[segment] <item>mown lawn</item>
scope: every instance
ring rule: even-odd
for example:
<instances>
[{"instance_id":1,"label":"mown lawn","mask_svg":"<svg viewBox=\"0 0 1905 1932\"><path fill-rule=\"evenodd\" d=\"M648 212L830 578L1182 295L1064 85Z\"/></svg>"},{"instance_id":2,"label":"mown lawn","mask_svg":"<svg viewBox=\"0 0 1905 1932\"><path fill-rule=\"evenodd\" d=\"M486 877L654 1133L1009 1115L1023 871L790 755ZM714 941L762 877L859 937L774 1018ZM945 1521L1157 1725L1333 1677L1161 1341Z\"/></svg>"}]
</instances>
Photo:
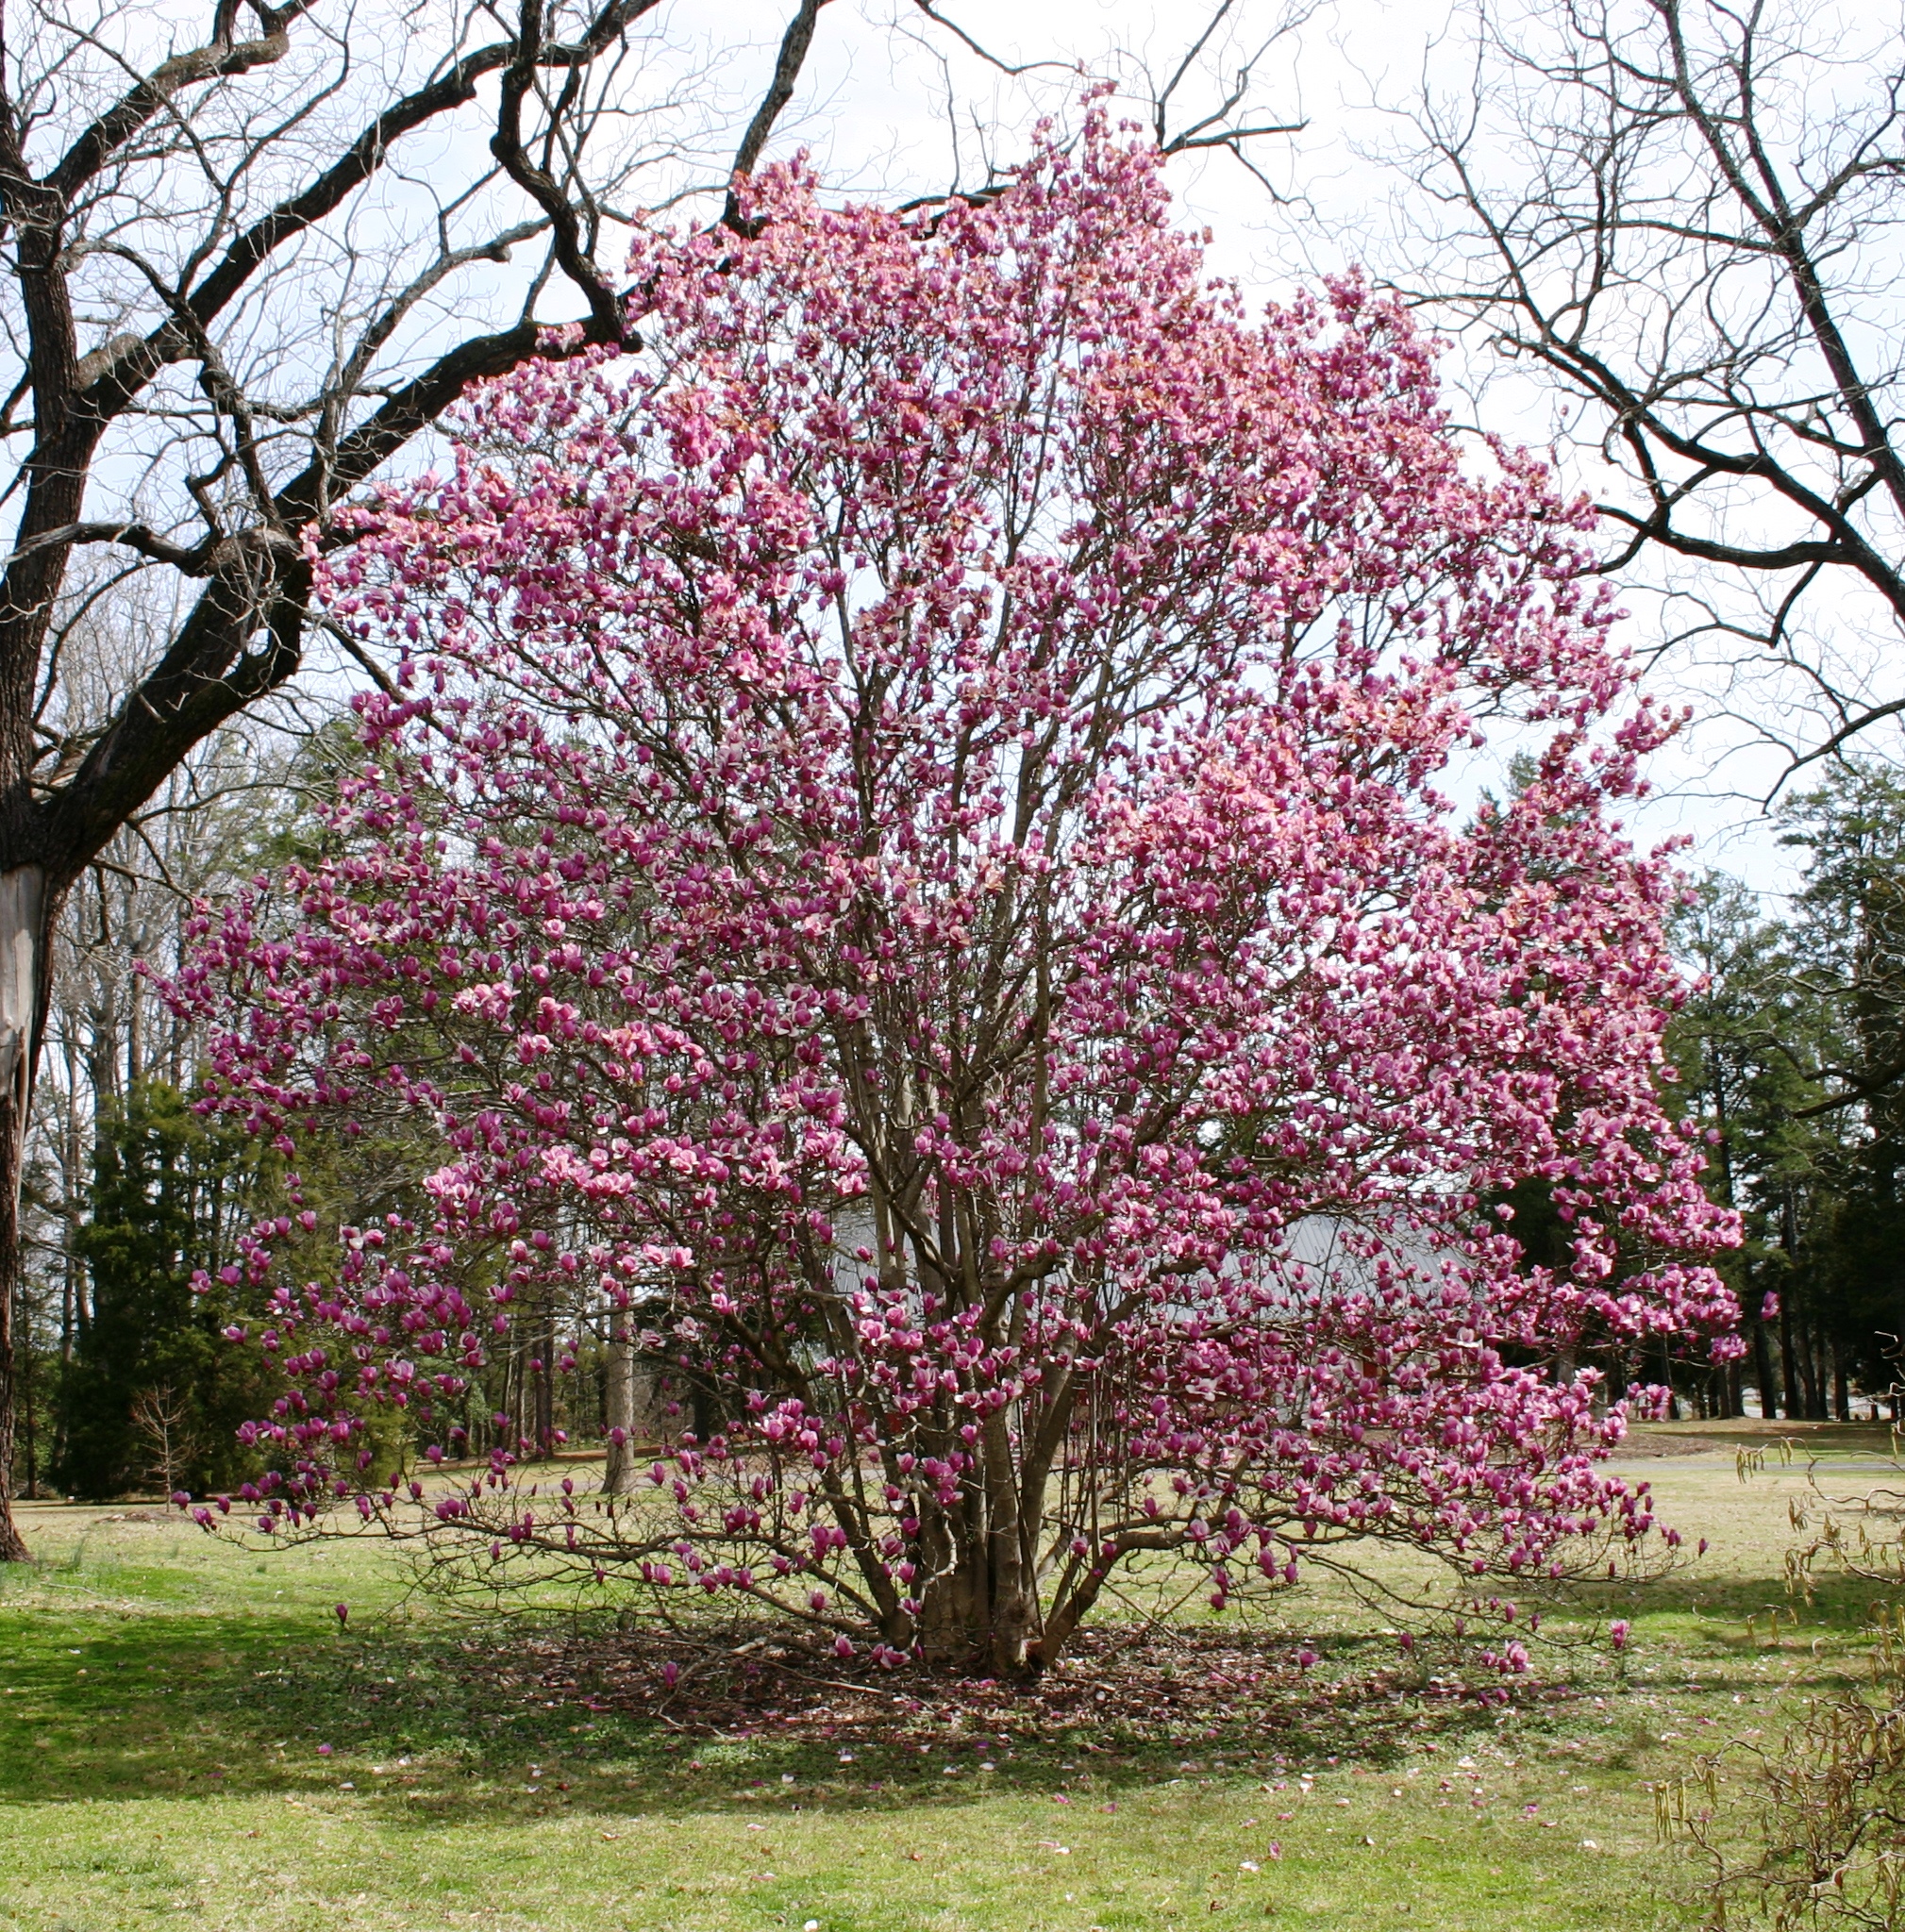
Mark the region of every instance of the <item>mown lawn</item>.
<instances>
[{"instance_id":1,"label":"mown lawn","mask_svg":"<svg viewBox=\"0 0 1905 1932\"><path fill-rule=\"evenodd\" d=\"M1290 1600L1289 1616L1323 1655L1312 1676L1224 1720L1174 1723L1167 1683L1153 1724L1038 1728L994 1710L966 1725L904 1706L844 1743L814 1725L712 1735L590 1678L588 1624L559 1632L583 1664L554 1684L507 1670L510 1642L408 1598L400 1566L371 1542L264 1557L213 1541L158 1511L26 1507L24 1523L40 1561L0 1576L0 1929L118 1928L547 1928L547 1932L724 1932L815 1923L826 1932L1273 1924L1383 1928L1623 1928L1685 1923L1673 1902L1686 1871L1654 1844L1648 1783L1725 1735L1779 1724L1781 1706L1857 1664L1861 1594L1830 1591L1768 1641L1796 1472L1740 1486L1730 1449L1647 1462L1673 1522L1714 1545L1701 1563L1629 1605L1636 1644L1621 1675L1604 1653L1541 1657L1545 1685L1504 1712L1407 1694L1329 1696L1330 1677L1362 1681L1379 1641L1367 1614L1327 1594Z\"/></svg>"}]
</instances>

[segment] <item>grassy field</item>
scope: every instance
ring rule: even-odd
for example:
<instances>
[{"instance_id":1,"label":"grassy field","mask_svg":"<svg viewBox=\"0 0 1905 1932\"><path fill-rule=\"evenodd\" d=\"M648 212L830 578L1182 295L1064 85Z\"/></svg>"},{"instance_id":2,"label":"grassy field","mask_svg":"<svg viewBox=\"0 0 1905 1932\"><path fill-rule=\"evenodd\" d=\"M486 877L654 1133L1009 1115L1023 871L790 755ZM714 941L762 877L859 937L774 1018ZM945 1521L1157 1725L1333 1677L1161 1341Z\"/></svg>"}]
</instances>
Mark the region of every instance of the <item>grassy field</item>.
<instances>
[{"instance_id":1,"label":"grassy field","mask_svg":"<svg viewBox=\"0 0 1905 1932\"><path fill-rule=\"evenodd\" d=\"M1292 1623L1323 1655L1312 1676L1240 1712L1175 1716L1168 1682L1148 1724L1029 1726L1003 1711L961 1727L934 1706L842 1730L682 1727L589 1670L591 1631L524 1625L548 1668L520 1669L521 1645L409 1601L391 1557L371 1543L259 1556L209 1541L157 1510L25 1507L36 1565L0 1574L0 1928L11 1932L108 1932L108 1928L546 1928L546 1932L720 1932L815 1924L825 1932L1272 1924L1474 1932L1671 1924L1685 1871L1655 1845L1647 1784L1722 1737L1778 1725L1783 1704L1856 1665L1862 1599L1831 1591L1768 1639L1796 1470L1740 1485L1731 1451L1695 1432L1652 1431L1646 1466L1673 1522L1713 1546L1689 1572L1614 1609L1634 1620L1636 1645L1619 1675L1606 1655L1541 1659L1548 1689L1504 1711L1407 1697L1330 1696L1329 1679L1364 1681L1379 1640L1356 1606L1322 1595L1289 1600ZM1830 1456L1851 1484L1880 1441L1844 1433Z\"/></svg>"}]
</instances>

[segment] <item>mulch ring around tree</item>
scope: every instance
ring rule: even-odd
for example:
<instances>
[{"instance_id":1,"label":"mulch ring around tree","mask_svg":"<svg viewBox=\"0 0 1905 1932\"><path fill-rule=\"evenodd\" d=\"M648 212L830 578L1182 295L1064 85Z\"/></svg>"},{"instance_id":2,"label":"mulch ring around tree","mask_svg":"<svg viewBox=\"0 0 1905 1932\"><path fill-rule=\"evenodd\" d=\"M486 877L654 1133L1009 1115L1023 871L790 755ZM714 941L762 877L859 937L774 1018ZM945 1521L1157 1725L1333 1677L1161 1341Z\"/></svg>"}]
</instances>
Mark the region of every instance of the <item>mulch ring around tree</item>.
<instances>
[{"instance_id":1,"label":"mulch ring around tree","mask_svg":"<svg viewBox=\"0 0 1905 1932\"><path fill-rule=\"evenodd\" d=\"M1364 1752L1424 1728L1426 1709L1500 1702L1492 1687L1479 1701L1460 1680L1370 1665L1375 1641L1346 1642L1317 1670L1304 1668L1294 1637L1233 1631L1103 1628L1079 1639L1057 1667L1033 1679L1011 1683L975 1673L911 1666L894 1670L790 1641L783 1631L729 1631L723 1641L693 1641L668 1631L563 1627L529 1637L520 1631L506 1653L468 1640L460 1674L505 1699L653 1720L686 1737L763 1735L844 1746L960 1738L976 1754L1012 1736L1074 1739L1083 1752L1111 1750L1120 1739L1134 1744L1284 1737L1305 1748L1338 1749L1321 1739L1357 1732L1343 1748ZM1517 1703L1570 1701L1575 1692L1524 1681Z\"/></svg>"}]
</instances>

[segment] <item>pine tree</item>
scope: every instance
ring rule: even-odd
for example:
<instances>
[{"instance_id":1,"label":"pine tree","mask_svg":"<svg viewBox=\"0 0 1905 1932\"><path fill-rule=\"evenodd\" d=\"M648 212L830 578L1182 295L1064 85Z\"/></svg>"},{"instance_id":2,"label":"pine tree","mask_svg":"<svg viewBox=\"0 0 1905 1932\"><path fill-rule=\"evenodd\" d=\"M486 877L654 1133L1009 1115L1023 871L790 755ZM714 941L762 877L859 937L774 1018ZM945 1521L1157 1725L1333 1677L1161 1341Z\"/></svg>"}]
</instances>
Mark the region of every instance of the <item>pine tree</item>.
<instances>
[{"instance_id":1,"label":"pine tree","mask_svg":"<svg viewBox=\"0 0 1905 1932\"><path fill-rule=\"evenodd\" d=\"M236 1291L222 1283L205 1296L192 1292L193 1273L203 1268L216 1284L237 1231L256 1209L263 1183L251 1151L230 1132L207 1127L175 1087L157 1080L142 1082L98 1126L91 1212L77 1241L91 1278L91 1302L62 1395L69 1415L61 1482L75 1495L104 1497L161 1484L196 1491L242 1479L246 1457L235 1431L260 1405L259 1371L253 1354L222 1346L221 1331L242 1315Z\"/></svg>"}]
</instances>

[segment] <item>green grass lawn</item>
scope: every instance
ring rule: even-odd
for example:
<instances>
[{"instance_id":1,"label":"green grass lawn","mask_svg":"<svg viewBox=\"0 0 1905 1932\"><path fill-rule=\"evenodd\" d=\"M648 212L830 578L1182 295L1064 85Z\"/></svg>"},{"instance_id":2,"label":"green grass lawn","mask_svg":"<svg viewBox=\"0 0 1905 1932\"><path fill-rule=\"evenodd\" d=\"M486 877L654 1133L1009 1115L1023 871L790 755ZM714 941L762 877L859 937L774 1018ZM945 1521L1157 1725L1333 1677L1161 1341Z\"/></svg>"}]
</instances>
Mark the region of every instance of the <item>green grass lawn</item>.
<instances>
[{"instance_id":1,"label":"green grass lawn","mask_svg":"<svg viewBox=\"0 0 1905 1932\"><path fill-rule=\"evenodd\" d=\"M0 1574L0 1929L115 1928L483 1927L710 1932L817 1924L826 1932L1259 1924L1370 1928L1626 1928L1678 1923L1671 1900L1686 1871L1654 1844L1649 1781L1725 1736L1778 1725L1781 1705L1857 1663L1860 1593L1830 1591L1768 1642L1795 1472L1740 1486L1729 1450L1647 1462L1671 1521L1714 1545L1700 1564L1629 1604L1637 1643L1621 1678L1605 1656L1540 1658L1549 1690L1504 1711L1400 1696L1329 1696L1328 1678L1364 1679L1379 1642L1367 1614L1326 1594L1289 1598L1286 1614L1324 1655L1314 1676L1232 1712L1174 1718L1168 1682L1150 1724L1028 1725L994 1709L982 1749L937 1706L891 1713L835 1740L814 1725L712 1735L653 1714L645 1695L606 1696L589 1663L592 1626L525 1623L557 1669L510 1670L513 1640L409 1600L398 1563L370 1541L261 1556L213 1541L157 1511L25 1507L37 1564Z\"/></svg>"}]
</instances>

